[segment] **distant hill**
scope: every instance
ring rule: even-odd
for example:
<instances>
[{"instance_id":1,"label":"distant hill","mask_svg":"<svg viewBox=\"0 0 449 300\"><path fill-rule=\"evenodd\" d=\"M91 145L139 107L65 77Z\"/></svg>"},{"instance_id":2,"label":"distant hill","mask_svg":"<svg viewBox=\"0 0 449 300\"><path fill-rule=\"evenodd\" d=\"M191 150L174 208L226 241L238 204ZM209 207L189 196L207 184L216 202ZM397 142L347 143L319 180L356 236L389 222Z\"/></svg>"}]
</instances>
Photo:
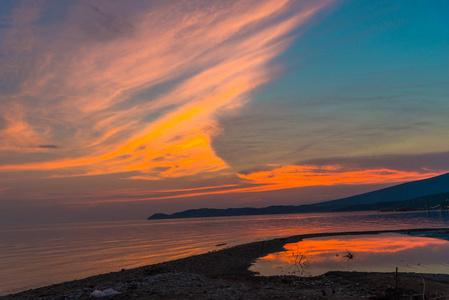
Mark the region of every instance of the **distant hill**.
<instances>
[{"instance_id":1,"label":"distant hill","mask_svg":"<svg viewBox=\"0 0 449 300\"><path fill-rule=\"evenodd\" d=\"M193 209L171 214L156 213L147 220L182 218L211 217L230 216L256 215L279 214L317 212L343 211L388 209L398 207L423 208L418 206L422 205L435 206L431 203L436 203L441 200L439 197L446 199L445 193L449 193L449 173L442 175L422 180L405 183L391 187L345 198L308 205L290 206L273 206L262 208L239 208L217 209L204 208L200 209ZM402 201L411 201L406 203Z\"/></svg>"},{"instance_id":2,"label":"distant hill","mask_svg":"<svg viewBox=\"0 0 449 300\"><path fill-rule=\"evenodd\" d=\"M329 210L338 210L343 208L343 207L355 205L376 203L380 202L401 201L431 195L449 192L449 173L426 179L409 182L390 187L341 199L312 204L310 206L317 208L321 208Z\"/></svg>"},{"instance_id":3,"label":"distant hill","mask_svg":"<svg viewBox=\"0 0 449 300\"><path fill-rule=\"evenodd\" d=\"M307 211L307 205L303 205L299 206L273 206L262 208L252 208L248 207L244 208L213 209L208 208L193 209L175 213L170 215L166 214L159 213L155 214L148 218L148 220L155 219L162 219L185 218L210 217L237 216L250 215L286 214L291 213L301 213Z\"/></svg>"},{"instance_id":4,"label":"distant hill","mask_svg":"<svg viewBox=\"0 0 449 300\"><path fill-rule=\"evenodd\" d=\"M399 201L382 202L376 203L347 206L337 211L349 211L372 210L378 210L389 211L393 210L402 211L412 210L429 209L438 209L440 208L445 209L449 209L449 193L440 193L442 194L437 194L405 200Z\"/></svg>"}]
</instances>

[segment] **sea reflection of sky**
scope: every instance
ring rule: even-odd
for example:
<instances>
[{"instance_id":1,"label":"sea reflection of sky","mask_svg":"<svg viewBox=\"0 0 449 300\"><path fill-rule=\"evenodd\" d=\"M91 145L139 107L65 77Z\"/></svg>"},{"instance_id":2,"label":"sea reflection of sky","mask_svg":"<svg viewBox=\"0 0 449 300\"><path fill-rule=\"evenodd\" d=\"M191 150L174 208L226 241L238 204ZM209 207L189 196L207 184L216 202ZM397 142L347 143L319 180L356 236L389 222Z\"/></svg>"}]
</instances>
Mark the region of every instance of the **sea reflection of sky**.
<instances>
[{"instance_id":1,"label":"sea reflection of sky","mask_svg":"<svg viewBox=\"0 0 449 300\"><path fill-rule=\"evenodd\" d=\"M286 251L270 254L257 260L250 270L258 272L262 275L268 276L273 275L285 275L292 274L302 276L316 276L331 271L357 271L394 272L397 266L400 272L433 273L449 274L449 232L435 231L433 232L397 233L385 233L373 235L347 235L306 239L300 242L285 245Z\"/></svg>"}]
</instances>

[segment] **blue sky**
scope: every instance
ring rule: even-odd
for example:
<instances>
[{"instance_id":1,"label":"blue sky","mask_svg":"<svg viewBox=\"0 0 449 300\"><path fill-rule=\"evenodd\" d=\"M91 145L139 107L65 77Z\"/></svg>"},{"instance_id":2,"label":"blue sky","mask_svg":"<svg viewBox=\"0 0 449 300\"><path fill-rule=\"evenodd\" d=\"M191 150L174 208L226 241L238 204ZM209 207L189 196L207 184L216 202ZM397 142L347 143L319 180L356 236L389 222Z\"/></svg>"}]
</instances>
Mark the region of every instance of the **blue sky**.
<instances>
[{"instance_id":1,"label":"blue sky","mask_svg":"<svg viewBox=\"0 0 449 300\"><path fill-rule=\"evenodd\" d=\"M434 1L431 6L427 1L395 1L393 6L390 1L349 1L336 3L323 13L303 34L299 36L288 50L277 59L285 71L275 80L263 87L244 111L256 117L264 115L268 124L248 123L249 130L262 131L268 140L271 133L265 133L287 118L290 123L271 136L280 143L294 132L307 140L283 141L288 147L283 146L278 152L295 151L295 145L299 150L315 142L333 148L327 156L339 156L358 151L363 155L372 155L438 152L447 150L447 126L449 67L448 52L449 22L447 18L448 4L442 1ZM322 151L306 154L302 150L298 161L322 156ZM345 139L345 145L335 145L336 140ZM241 124L237 124L236 131L240 132ZM430 141L436 141L430 149Z\"/></svg>"}]
</instances>

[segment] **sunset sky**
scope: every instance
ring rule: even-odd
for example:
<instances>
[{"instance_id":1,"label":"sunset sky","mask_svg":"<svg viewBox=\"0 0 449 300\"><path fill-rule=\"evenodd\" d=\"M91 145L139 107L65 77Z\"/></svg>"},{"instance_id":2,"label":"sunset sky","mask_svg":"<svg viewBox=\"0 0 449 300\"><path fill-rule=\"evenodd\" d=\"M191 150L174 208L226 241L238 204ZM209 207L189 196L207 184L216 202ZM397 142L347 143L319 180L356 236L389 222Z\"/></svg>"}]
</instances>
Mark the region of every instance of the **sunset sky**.
<instances>
[{"instance_id":1,"label":"sunset sky","mask_svg":"<svg viewBox=\"0 0 449 300\"><path fill-rule=\"evenodd\" d=\"M303 204L335 199L409 181L422 179L449 172L449 0L355 0L131 1L23 1L0 1L0 223L7 224L143 219L157 212L170 213L191 208L209 207L214 208Z\"/></svg>"}]
</instances>

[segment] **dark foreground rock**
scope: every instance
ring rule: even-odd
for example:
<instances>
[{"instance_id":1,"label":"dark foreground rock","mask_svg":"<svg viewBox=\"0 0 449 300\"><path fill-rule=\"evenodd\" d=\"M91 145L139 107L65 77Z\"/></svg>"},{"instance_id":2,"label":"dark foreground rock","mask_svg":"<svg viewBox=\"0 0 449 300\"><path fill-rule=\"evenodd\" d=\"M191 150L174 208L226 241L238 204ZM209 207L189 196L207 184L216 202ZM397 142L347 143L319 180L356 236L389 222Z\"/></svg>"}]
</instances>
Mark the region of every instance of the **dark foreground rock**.
<instances>
[{"instance_id":1,"label":"dark foreground rock","mask_svg":"<svg viewBox=\"0 0 449 300\"><path fill-rule=\"evenodd\" d=\"M111 288L122 293L111 297L115 299L276 299L449 299L449 276L421 274L399 274L399 284L395 286L395 274L346 272L331 272L314 278L304 278L293 276L254 277L224 276L207 276L198 274L178 272L167 272L148 276L129 278L125 280L108 281L93 283L82 280L78 284L73 282L34 290L4 297L9 299L92 299L91 293L96 290L105 290Z\"/></svg>"},{"instance_id":2,"label":"dark foreground rock","mask_svg":"<svg viewBox=\"0 0 449 300\"><path fill-rule=\"evenodd\" d=\"M449 299L449 275L390 273L330 272L317 277L275 276L268 277L258 276L247 270L254 260L269 253L282 251L285 244L299 241L303 238L329 235L330 234L305 235L252 243L172 261L128 270L100 275L1 297L6 299L93 299L92 293L111 289L120 293L110 297L114 299ZM359 232L344 234L361 234Z\"/></svg>"}]
</instances>

